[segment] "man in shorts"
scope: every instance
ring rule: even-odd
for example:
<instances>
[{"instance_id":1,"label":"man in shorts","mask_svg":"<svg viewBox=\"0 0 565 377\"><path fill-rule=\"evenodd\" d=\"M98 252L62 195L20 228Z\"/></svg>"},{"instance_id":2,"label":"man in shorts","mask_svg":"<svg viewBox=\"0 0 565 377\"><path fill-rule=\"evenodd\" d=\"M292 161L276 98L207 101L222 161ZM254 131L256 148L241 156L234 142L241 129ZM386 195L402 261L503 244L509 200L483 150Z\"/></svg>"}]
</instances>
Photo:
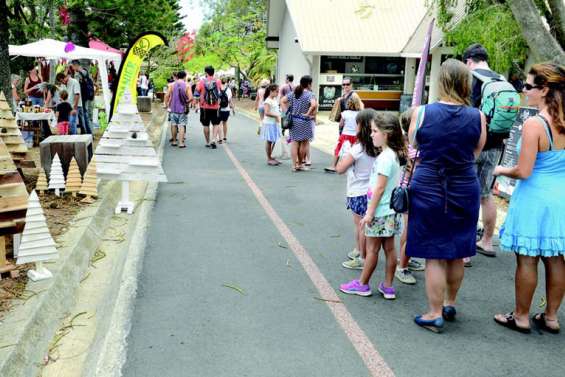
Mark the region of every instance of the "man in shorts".
<instances>
[{"instance_id":1,"label":"man in shorts","mask_svg":"<svg viewBox=\"0 0 565 377\"><path fill-rule=\"evenodd\" d=\"M192 100L192 93L190 88L185 81L186 76L186 72L180 71L177 75L177 79L170 90L170 120L172 136L172 146L179 146L179 148L186 148L185 140L185 136L187 121L188 106ZM177 141L177 133L178 135L178 144Z\"/></svg>"},{"instance_id":2,"label":"man in shorts","mask_svg":"<svg viewBox=\"0 0 565 377\"><path fill-rule=\"evenodd\" d=\"M200 80L197 85L196 90L200 96L200 121L202 125L207 148L217 149L215 137L219 132L220 117L218 113L220 106L219 102L220 98L221 84L220 80L214 78L215 69L211 66L207 66L205 69L206 77ZM210 124L212 124L213 130L213 134L212 141L210 141Z\"/></svg>"},{"instance_id":3,"label":"man in shorts","mask_svg":"<svg viewBox=\"0 0 565 377\"><path fill-rule=\"evenodd\" d=\"M497 212L496 204L491 192L494 180L493 173L494 169L500 162L504 147L504 140L509 137L508 133L496 133L487 132L487 139L484 147L476 162L477 166L477 171L481 189L481 197L482 219L484 231L481 239L477 244L477 251L485 256L496 257L496 252L493 247L492 240L496 224ZM463 61L471 71L475 71L483 76L492 77L499 77L500 75L490 69L488 62L488 54L485 48L479 44L473 44L466 49L463 56ZM480 107L482 96L481 91L483 82L473 77L471 100L474 107Z\"/></svg>"}]
</instances>

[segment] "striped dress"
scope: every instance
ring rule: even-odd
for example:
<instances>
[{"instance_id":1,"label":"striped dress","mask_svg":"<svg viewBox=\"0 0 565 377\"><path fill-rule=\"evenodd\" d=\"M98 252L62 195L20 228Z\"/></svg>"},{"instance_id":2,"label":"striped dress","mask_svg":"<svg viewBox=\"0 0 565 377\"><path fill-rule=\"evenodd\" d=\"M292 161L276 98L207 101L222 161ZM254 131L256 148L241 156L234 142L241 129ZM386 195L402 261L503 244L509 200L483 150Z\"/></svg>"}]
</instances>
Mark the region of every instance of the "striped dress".
<instances>
[{"instance_id":1,"label":"striped dress","mask_svg":"<svg viewBox=\"0 0 565 377\"><path fill-rule=\"evenodd\" d=\"M287 96L289 103L289 109L292 115L293 124L290 130L290 137L292 141L304 141L313 139L313 134L312 119L301 115L306 113L310 107L310 103L315 94L307 90L305 90L299 98L295 98L294 91Z\"/></svg>"}]
</instances>

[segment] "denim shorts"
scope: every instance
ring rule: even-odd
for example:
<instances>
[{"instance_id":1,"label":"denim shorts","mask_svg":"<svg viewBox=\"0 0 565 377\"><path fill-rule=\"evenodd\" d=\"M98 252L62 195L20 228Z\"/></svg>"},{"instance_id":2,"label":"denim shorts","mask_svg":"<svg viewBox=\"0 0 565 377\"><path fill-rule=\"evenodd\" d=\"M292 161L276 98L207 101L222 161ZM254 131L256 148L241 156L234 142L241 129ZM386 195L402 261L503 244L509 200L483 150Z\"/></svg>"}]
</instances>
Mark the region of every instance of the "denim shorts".
<instances>
[{"instance_id":1,"label":"denim shorts","mask_svg":"<svg viewBox=\"0 0 565 377\"><path fill-rule=\"evenodd\" d=\"M171 125L182 126L186 127L187 123L187 114L181 113L177 113L171 112L170 115L170 119Z\"/></svg>"},{"instance_id":2,"label":"denim shorts","mask_svg":"<svg viewBox=\"0 0 565 377\"><path fill-rule=\"evenodd\" d=\"M481 198L488 197L492 190L493 180L494 182L493 172L495 168L499 163L503 151L502 148L493 148L486 150L482 151L476 161L477 173L480 185Z\"/></svg>"},{"instance_id":3,"label":"denim shorts","mask_svg":"<svg viewBox=\"0 0 565 377\"><path fill-rule=\"evenodd\" d=\"M351 197L347 197L346 200L347 209L349 209L355 214L359 216L363 216L366 214L368 202L367 199L367 195L363 195L361 196Z\"/></svg>"}]
</instances>

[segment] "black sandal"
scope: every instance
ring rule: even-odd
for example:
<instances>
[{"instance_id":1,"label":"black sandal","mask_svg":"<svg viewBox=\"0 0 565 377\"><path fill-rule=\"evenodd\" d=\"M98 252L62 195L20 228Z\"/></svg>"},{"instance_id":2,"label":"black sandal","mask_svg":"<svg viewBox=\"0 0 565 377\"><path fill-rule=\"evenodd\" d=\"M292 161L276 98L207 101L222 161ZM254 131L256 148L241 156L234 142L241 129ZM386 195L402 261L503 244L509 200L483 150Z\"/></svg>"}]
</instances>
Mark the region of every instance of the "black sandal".
<instances>
[{"instance_id":1,"label":"black sandal","mask_svg":"<svg viewBox=\"0 0 565 377\"><path fill-rule=\"evenodd\" d=\"M506 322L505 322L498 320L496 316L494 318L495 322L500 325L519 332L522 333L527 334L531 333L531 329L529 327L527 328L518 326L516 323L513 312L509 312L511 313L504 314L504 316L506 320Z\"/></svg>"},{"instance_id":2,"label":"black sandal","mask_svg":"<svg viewBox=\"0 0 565 377\"><path fill-rule=\"evenodd\" d=\"M560 328L552 328L548 326L547 325L547 321L545 317L545 313L538 313L533 316L532 317L532 321L538 330L543 330L548 332L552 334L559 334L560 332ZM554 321L557 322L557 320Z\"/></svg>"}]
</instances>

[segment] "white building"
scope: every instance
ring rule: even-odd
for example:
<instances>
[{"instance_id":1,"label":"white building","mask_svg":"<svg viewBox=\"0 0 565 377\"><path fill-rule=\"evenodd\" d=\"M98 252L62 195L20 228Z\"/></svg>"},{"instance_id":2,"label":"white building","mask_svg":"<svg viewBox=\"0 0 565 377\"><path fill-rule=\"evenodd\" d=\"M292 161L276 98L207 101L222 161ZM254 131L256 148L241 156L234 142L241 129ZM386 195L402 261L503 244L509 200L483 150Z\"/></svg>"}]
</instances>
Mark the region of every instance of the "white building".
<instances>
[{"instance_id":1,"label":"white building","mask_svg":"<svg viewBox=\"0 0 565 377\"><path fill-rule=\"evenodd\" d=\"M313 77L313 90L318 96L321 108L330 108L335 100L341 93L341 81L344 76L351 77L355 88L367 106L380 109L398 110L401 98L408 102L413 91L417 67L429 25L433 18L424 0L376 0L372 1L350 0L268 0L268 26L266 42L268 48L278 49L278 57L276 78L278 83L284 82L285 74L294 74L296 85L301 76L308 74ZM434 81L441 63L450 49L442 47L442 31L435 25L432 35L430 73L427 82ZM455 11L454 21L459 20L464 13L464 6L461 0ZM437 98L433 84L429 89L429 100Z\"/></svg>"}]
</instances>

